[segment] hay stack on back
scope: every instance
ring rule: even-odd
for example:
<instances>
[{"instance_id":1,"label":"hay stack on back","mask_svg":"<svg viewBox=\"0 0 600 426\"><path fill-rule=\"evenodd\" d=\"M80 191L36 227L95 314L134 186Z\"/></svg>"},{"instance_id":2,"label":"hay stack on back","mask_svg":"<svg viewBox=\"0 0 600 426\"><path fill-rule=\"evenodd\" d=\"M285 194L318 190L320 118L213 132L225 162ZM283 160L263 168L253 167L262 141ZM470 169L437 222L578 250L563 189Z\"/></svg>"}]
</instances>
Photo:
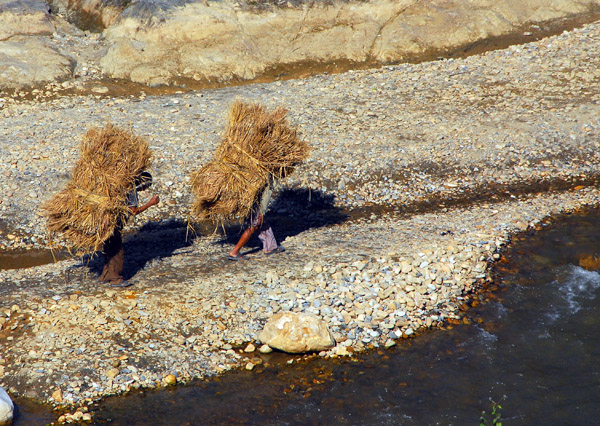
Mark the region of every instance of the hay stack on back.
<instances>
[{"instance_id":1,"label":"hay stack on back","mask_svg":"<svg viewBox=\"0 0 600 426\"><path fill-rule=\"evenodd\" d=\"M284 178L293 172L295 166L309 155L309 146L299 139L295 129L290 128L286 119L287 111L281 107L268 114L260 104L247 104L237 100L231 107L228 126L216 153L217 158L192 174L192 191L196 198L192 208L192 213L195 217L221 223L228 220L245 218L249 213L258 195L271 179Z\"/></svg>"},{"instance_id":2,"label":"hay stack on back","mask_svg":"<svg viewBox=\"0 0 600 426\"><path fill-rule=\"evenodd\" d=\"M60 233L70 243L77 254L90 253L101 249L104 241L110 237L118 223L124 223L129 215L126 200L127 194L135 187L134 182L135 178L150 165L151 153L146 140L114 126L108 123L104 129L92 128L84 136L81 143L81 156L72 173L72 178L66 188L41 207L47 217L47 227L50 235Z\"/></svg>"}]
</instances>

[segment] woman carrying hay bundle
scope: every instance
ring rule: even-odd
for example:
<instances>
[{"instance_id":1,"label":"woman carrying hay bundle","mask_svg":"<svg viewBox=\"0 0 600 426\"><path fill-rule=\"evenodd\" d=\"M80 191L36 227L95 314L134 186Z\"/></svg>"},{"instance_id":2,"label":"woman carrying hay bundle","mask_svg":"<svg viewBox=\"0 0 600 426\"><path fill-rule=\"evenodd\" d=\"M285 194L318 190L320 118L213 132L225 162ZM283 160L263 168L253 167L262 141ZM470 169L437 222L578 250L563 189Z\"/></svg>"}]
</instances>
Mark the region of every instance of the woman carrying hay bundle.
<instances>
[{"instance_id":1,"label":"woman carrying hay bundle","mask_svg":"<svg viewBox=\"0 0 600 426\"><path fill-rule=\"evenodd\" d=\"M158 203L159 199L155 196L143 206L138 207L137 191L145 189L151 184L151 175L144 171L150 166L151 154L147 141L108 123L104 129L91 128L84 136L81 143L81 156L73 171L71 180L63 190L43 205L42 209L47 217L47 226L50 236L60 234L70 245L73 252L78 255L90 254L102 249L105 253L105 265L100 279L116 286L126 285L121 275L123 268L123 256L121 231L129 216L137 214Z\"/></svg>"},{"instance_id":2,"label":"woman carrying hay bundle","mask_svg":"<svg viewBox=\"0 0 600 426\"><path fill-rule=\"evenodd\" d=\"M192 210L192 215L200 219L207 219L222 225L225 221L240 220L244 221L244 231L235 247L229 252L228 259L239 260L242 256L239 252L257 230L263 246L263 253L268 254L284 252L284 248L278 245L272 230L264 218L274 183L279 179L289 176L297 165L308 156L309 147L288 124L286 118L287 111L281 107L268 114L260 104L249 104L237 101L231 106L228 125L214 160L192 174L192 191L196 197Z\"/></svg>"},{"instance_id":3,"label":"woman carrying hay bundle","mask_svg":"<svg viewBox=\"0 0 600 426\"><path fill-rule=\"evenodd\" d=\"M284 252L285 248L278 244L271 226L265 221L264 216L268 208L273 189L270 181L258 194L249 215L244 222L244 231L236 244L227 257L229 260L236 261L242 258L240 251L248 242L255 232L259 230L258 237L263 246L263 252L267 255Z\"/></svg>"},{"instance_id":4,"label":"woman carrying hay bundle","mask_svg":"<svg viewBox=\"0 0 600 426\"><path fill-rule=\"evenodd\" d=\"M124 263L124 253L121 233L124 225L123 221L119 221L113 233L104 243L103 248L103 252L105 256L105 261L100 280L109 284L114 287L129 287L131 283L123 280L122 274ZM135 189L127 194L127 206L132 215L134 216L159 203L159 196L153 195L147 203L140 207L137 194L149 188L152 184L152 175L148 172L144 170L135 180Z\"/></svg>"}]
</instances>

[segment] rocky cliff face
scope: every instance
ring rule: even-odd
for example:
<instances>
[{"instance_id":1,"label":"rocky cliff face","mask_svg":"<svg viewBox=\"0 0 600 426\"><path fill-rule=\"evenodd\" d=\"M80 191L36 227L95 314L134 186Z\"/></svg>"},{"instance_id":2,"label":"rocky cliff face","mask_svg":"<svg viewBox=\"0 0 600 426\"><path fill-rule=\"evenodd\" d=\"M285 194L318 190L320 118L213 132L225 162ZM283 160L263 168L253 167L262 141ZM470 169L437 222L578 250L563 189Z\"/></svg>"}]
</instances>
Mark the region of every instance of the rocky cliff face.
<instances>
[{"instance_id":1,"label":"rocky cliff face","mask_svg":"<svg viewBox=\"0 0 600 426\"><path fill-rule=\"evenodd\" d=\"M313 2L295 5L252 7L227 0L219 2L192 2L178 7L165 7L157 11L143 6L154 2L139 2L124 11L116 22L104 32L111 45L107 54L101 61L103 71L109 75L148 84L166 83L175 78L205 79L222 81L251 79L276 66L307 62L330 62L342 59L354 62L396 62L416 54L432 51L444 51L512 31L530 22L542 22L577 13L584 13L596 4L594 0L534 1L508 0L501 1L477 0L467 2L456 0L437 1L395 0Z\"/></svg>"},{"instance_id":2,"label":"rocky cliff face","mask_svg":"<svg viewBox=\"0 0 600 426\"><path fill-rule=\"evenodd\" d=\"M16 88L72 78L82 56L99 70L97 74L152 86L188 81L228 82L250 80L278 67L310 63L333 63L337 61L378 64L397 62L419 55L447 52L485 39L524 30L525 26L600 10L600 0L474 0L467 2L456 0L396 0L292 2L263 2L156 0L51 0L49 6L41 0L17 0L0 7L0 88ZM57 41L66 30L68 37L81 39L68 45ZM89 38L89 28L102 30L102 37Z\"/></svg>"}]
</instances>

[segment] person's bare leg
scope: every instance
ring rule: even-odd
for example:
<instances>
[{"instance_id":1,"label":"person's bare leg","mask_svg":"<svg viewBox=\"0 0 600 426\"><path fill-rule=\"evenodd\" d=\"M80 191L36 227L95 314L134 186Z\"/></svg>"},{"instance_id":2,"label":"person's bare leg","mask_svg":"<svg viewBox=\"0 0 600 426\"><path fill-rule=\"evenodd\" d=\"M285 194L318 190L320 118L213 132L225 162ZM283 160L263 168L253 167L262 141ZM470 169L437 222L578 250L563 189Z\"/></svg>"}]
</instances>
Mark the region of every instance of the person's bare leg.
<instances>
[{"instance_id":1,"label":"person's bare leg","mask_svg":"<svg viewBox=\"0 0 600 426\"><path fill-rule=\"evenodd\" d=\"M244 231L241 236L238 242L235 246L229 253L230 256L234 257L238 257L239 255L240 250L247 244L251 237L254 233L256 231L257 227L251 227Z\"/></svg>"}]
</instances>

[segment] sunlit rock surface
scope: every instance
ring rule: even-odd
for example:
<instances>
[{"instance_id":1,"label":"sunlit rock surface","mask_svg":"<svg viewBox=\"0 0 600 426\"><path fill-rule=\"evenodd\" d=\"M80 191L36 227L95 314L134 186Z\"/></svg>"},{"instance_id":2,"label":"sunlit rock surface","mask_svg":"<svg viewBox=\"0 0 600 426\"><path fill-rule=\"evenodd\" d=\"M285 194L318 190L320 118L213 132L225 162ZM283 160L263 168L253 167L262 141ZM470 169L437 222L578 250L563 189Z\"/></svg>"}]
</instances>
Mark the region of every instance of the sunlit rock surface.
<instances>
[{"instance_id":1,"label":"sunlit rock surface","mask_svg":"<svg viewBox=\"0 0 600 426\"><path fill-rule=\"evenodd\" d=\"M70 77L73 61L69 58L62 55L42 41L34 38L20 37L6 41L0 42L0 86L18 88L64 79Z\"/></svg>"},{"instance_id":2,"label":"sunlit rock surface","mask_svg":"<svg viewBox=\"0 0 600 426\"><path fill-rule=\"evenodd\" d=\"M300 353L325 350L334 346L335 342L324 321L313 315L290 312L283 312L275 315L268 321L263 330L259 335L259 339L273 348L281 350L290 353Z\"/></svg>"},{"instance_id":3,"label":"sunlit rock surface","mask_svg":"<svg viewBox=\"0 0 600 426\"><path fill-rule=\"evenodd\" d=\"M16 0L0 4L0 89L7 88L19 88L37 85L47 82L70 78L74 63L72 59L60 53L49 44L45 37L52 35L55 30L45 3L40 0Z\"/></svg>"},{"instance_id":4,"label":"sunlit rock surface","mask_svg":"<svg viewBox=\"0 0 600 426\"><path fill-rule=\"evenodd\" d=\"M252 79L277 66L310 62L332 62L338 60L361 62L387 62L400 61L407 56L429 52L442 51L513 31L527 23L547 21L586 11L598 5L598 0L534 0L526 2L511 0L497 2L477 0L466 3L458 0L421 2L416 0L343 1L286 3L282 5L262 4L256 7L243 3L228 1L167 2L143 0L130 4L104 33L111 47L101 62L103 71L110 76L129 79L146 84L164 84L179 78L223 81Z\"/></svg>"},{"instance_id":5,"label":"sunlit rock surface","mask_svg":"<svg viewBox=\"0 0 600 426\"><path fill-rule=\"evenodd\" d=\"M447 54L493 37L522 33L533 25L584 14L595 17L600 11L600 0L506 0L502 1L474 0L467 3L458 0L438 1L396 0L269 1L151 0L37 0L13 0L0 5L0 89L17 89L72 80L114 78L150 86L227 83L248 81L287 69L309 67L315 64L382 64ZM64 87L81 87L81 80Z\"/></svg>"},{"instance_id":6,"label":"sunlit rock surface","mask_svg":"<svg viewBox=\"0 0 600 426\"><path fill-rule=\"evenodd\" d=\"M41 0L10 0L0 3L0 41L8 40L12 37L22 35L47 35L52 33L53 27L50 22L46 4Z\"/></svg>"}]
</instances>

